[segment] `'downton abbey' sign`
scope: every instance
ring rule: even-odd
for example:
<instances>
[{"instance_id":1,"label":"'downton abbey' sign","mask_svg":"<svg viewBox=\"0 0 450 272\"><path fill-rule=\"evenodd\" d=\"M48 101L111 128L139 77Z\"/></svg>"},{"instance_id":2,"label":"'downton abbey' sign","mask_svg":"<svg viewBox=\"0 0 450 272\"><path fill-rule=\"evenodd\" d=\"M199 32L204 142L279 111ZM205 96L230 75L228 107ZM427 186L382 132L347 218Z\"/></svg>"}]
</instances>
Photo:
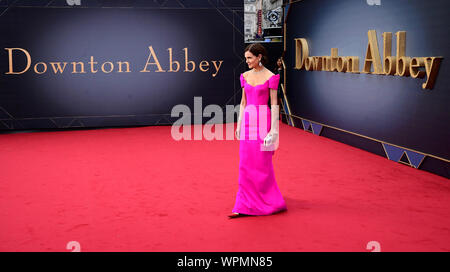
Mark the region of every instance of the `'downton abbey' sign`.
<instances>
[{"instance_id":1,"label":"'downton abbey' sign","mask_svg":"<svg viewBox=\"0 0 450 272\"><path fill-rule=\"evenodd\" d=\"M396 51L396 56L391 56L392 42L392 32L387 32L383 33L383 58L381 59L378 46L376 32L375 30L368 30L368 42L365 59L363 65L363 69L359 71L359 57L355 56L345 56L347 57L338 56L338 48L331 48L331 56L309 56L309 48L306 39L302 38L295 38L295 45L296 49L295 69L304 69L308 71L330 71L356 73L366 73L384 75L409 76L413 78L422 78L426 76L426 81L422 85L422 89L432 89L438 73L441 61L444 57L411 57L405 56L406 46L406 31L400 31L396 33L397 44Z\"/></svg>"},{"instance_id":2,"label":"'downton abbey' sign","mask_svg":"<svg viewBox=\"0 0 450 272\"><path fill-rule=\"evenodd\" d=\"M107 61L99 64L92 55L86 64L82 61L75 61L68 65L68 62L51 62L47 63L41 61L33 64L31 55L26 49L20 48L4 48L8 53L9 67L9 71L5 72L6 75L19 75L28 72L33 72L37 74L51 73L52 74L60 74L64 73L79 74L94 73L101 72L106 74L113 73L131 73L130 61L116 61L118 62ZM197 65L200 72L210 72L213 78L217 75L224 60L217 61L213 60L210 62L204 59L197 64L193 61L189 59L188 48L184 48L184 67L177 60L173 60L172 48L168 48L169 54L169 66L167 70L163 68L152 46L149 46L149 54L146 62L142 61L142 66L139 70L141 73L154 71L155 72L178 72L182 67L184 72L194 72ZM14 56L18 57L19 53L26 57L26 64L21 67L14 66ZM153 69L149 68L153 65Z\"/></svg>"}]
</instances>

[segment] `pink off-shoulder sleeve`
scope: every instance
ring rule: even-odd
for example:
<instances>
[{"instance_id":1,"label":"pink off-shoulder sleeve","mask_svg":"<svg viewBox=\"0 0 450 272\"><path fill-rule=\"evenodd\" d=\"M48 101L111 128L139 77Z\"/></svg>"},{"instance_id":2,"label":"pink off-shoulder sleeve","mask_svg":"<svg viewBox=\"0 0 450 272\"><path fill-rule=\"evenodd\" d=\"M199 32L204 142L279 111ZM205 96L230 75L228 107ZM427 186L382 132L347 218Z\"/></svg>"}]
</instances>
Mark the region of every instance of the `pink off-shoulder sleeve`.
<instances>
[{"instance_id":1,"label":"pink off-shoulder sleeve","mask_svg":"<svg viewBox=\"0 0 450 272\"><path fill-rule=\"evenodd\" d=\"M242 89L243 88L245 84L245 80L242 73L241 75L240 73L240 80Z\"/></svg>"},{"instance_id":2,"label":"pink off-shoulder sleeve","mask_svg":"<svg viewBox=\"0 0 450 272\"><path fill-rule=\"evenodd\" d=\"M272 89L273 89L277 90L278 88L279 83L280 79L280 74L276 74L274 75L270 78L269 79L269 88Z\"/></svg>"}]
</instances>

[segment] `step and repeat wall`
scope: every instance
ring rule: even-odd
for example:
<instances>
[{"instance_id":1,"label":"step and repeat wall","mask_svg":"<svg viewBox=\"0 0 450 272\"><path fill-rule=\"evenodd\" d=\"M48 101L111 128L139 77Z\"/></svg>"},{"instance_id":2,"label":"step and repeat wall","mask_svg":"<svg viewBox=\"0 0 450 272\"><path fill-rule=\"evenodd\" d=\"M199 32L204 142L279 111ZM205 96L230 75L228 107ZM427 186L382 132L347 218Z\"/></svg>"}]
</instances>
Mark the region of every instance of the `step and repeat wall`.
<instances>
[{"instance_id":1,"label":"step and repeat wall","mask_svg":"<svg viewBox=\"0 0 450 272\"><path fill-rule=\"evenodd\" d=\"M176 105L183 104L189 107L194 115L194 97L198 97L203 105L214 104L224 107L228 104L237 105L240 100L239 76L244 65L243 1L201 1L93 0L32 0L0 0L0 130L19 130L28 129L172 124L179 117L171 117L171 110Z\"/></svg>"},{"instance_id":2,"label":"step and repeat wall","mask_svg":"<svg viewBox=\"0 0 450 272\"><path fill-rule=\"evenodd\" d=\"M327 0L305 0L292 3L286 20L286 60L287 68L286 83L291 110L298 127L316 126L316 132L321 129L320 135L335 139L399 161L449 177L450 140L450 79L449 75L450 37L448 36L450 1L442 0L425 1L417 0L347 0L343 1Z\"/></svg>"}]
</instances>

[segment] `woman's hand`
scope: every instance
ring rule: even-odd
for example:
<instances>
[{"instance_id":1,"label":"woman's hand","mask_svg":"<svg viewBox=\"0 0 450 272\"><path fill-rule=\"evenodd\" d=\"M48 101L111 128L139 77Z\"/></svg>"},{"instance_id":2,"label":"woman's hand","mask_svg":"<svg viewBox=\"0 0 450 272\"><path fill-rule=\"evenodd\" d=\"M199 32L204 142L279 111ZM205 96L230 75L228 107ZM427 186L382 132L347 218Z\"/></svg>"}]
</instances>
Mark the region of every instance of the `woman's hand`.
<instances>
[{"instance_id":1,"label":"woman's hand","mask_svg":"<svg viewBox=\"0 0 450 272\"><path fill-rule=\"evenodd\" d=\"M274 131L270 131L266 136L264 139L264 146L268 146L276 142L278 137L278 132Z\"/></svg>"},{"instance_id":2,"label":"woman's hand","mask_svg":"<svg viewBox=\"0 0 450 272\"><path fill-rule=\"evenodd\" d=\"M240 140L240 127L239 125L235 132L235 135L238 140Z\"/></svg>"}]
</instances>

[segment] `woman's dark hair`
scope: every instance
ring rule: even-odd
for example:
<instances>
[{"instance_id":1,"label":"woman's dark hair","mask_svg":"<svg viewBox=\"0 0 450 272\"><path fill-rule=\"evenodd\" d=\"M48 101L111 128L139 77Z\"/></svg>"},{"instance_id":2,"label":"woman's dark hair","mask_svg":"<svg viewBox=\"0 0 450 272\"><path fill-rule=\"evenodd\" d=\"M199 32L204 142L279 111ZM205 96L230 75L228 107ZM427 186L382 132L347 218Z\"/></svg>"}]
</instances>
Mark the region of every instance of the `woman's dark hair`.
<instances>
[{"instance_id":1,"label":"woman's dark hair","mask_svg":"<svg viewBox=\"0 0 450 272\"><path fill-rule=\"evenodd\" d=\"M257 56L260 54L262 55L261 62L264 66L266 66L269 60L268 61L267 51L264 46L263 46L259 43L252 43L247 46L244 51L245 52L249 51L250 52L254 55Z\"/></svg>"}]
</instances>

